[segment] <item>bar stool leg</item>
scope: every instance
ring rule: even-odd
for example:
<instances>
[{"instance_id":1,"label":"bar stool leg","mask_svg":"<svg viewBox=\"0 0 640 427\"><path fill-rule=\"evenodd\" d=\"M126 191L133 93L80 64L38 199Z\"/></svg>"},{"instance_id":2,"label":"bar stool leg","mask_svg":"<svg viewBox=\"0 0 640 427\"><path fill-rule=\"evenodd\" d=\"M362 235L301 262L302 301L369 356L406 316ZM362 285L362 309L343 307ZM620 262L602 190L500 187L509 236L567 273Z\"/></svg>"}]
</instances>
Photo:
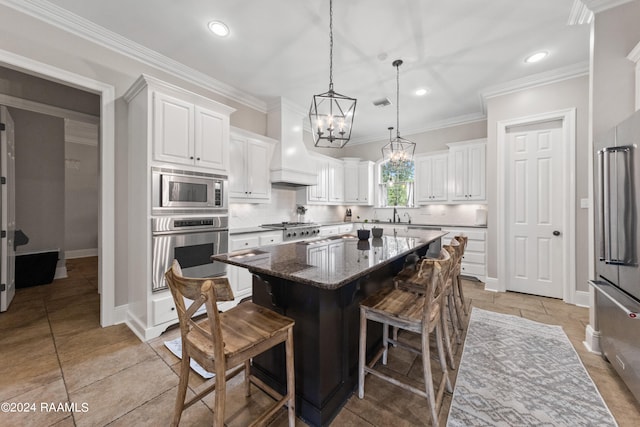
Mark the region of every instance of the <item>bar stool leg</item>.
<instances>
[{"instance_id":1,"label":"bar stool leg","mask_svg":"<svg viewBox=\"0 0 640 427\"><path fill-rule=\"evenodd\" d=\"M383 365L387 365L388 349L389 330L389 326L386 322L382 324L383 328L383 346L384 350L383 352L382 361Z\"/></svg>"},{"instance_id":2,"label":"bar stool leg","mask_svg":"<svg viewBox=\"0 0 640 427\"><path fill-rule=\"evenodd\" d=\"M285 345L286 357L287 384L288 406L288 419L289 427L295 427L295 382L294 359L293 334L293 329L289 328Z\"/></svg>"},{"instance_id":3,"label":"bar stool leg","mask_svg":"<svg viewBox=\"0 0 640 427\"><path fill-rule=\"evenodd\" d=\"M421 339L422 351L422 355L423 373L425 385L425 392L426 392L432 419L432 425L437 425L438 421L438 417L436 409L435 392L434 393L433 379L431 371L431 362L429 343L429 334L423 332Z\"/></svg>"},{"instance_id":4,"label":"bar stool leg","mask_svg":"<svg viewBox=\"0 0 640 427\"><path fill-rule=\"evenodd\" d=\"M364 384L365 374L364 370L366 361L366 343L367 323L367 319L365 311L361 306L360 313L360 328L359 347L358 386L358 396L361 400L364 396Z\"/></svg>"},{"instance_id":5,"label":"bar stool leg","mask_svg":"<svg viewBox=\"0 0 640 427\"><path fill-rule=\"evenodd\" d=\"M174 426L178 426L184 406L188 384L188 382L190 371L190 357L183 352L181 361L180 376L178 388L178 392L176 400L173 419L171 425Z\"/></svg>"},{"instance_id":6,"label":"bar stool leg","mask_svg":"<svg viewBox=\"0 0 640 427\"><path fill-rule=\"evenodd\" d=\"M216 364L216 368L214 408L214 414L213 427L223 427L224 425L226 394L226 374L223 363ZM221 368L217 368L219 364Z\"/></svg>"}]
</instances>

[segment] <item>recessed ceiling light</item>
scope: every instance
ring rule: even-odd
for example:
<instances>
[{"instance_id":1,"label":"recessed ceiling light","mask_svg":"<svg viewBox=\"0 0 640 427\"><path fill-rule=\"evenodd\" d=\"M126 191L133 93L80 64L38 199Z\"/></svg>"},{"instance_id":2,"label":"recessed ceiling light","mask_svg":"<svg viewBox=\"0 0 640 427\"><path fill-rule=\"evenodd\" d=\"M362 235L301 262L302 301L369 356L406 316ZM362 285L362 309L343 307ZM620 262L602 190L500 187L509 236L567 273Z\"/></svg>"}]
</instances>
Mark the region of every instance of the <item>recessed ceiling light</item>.
<instances>
[{"instance_id":1,"label":"recessed ceiling light","mask_svg":"<svg viewBox=\"0 0 640 427\"><path fill-rule=\"evenodd\" d=\"M415 91L415 95L419 96L423 96L429 93L430 93L430 89L426 88L420 88Z\"/></svg>"},{"instance_id":2,"label":"recessed ceiling light","mask_svg":"<svg viewBox=\"0 0 640 427\"><path fill-rule=\"evenodd\" d=\"M540 61L545 58L548 54L549 53L545 51L541 51L533 54L524 59L526 63L534 63Z\"/></svg>"},{"instance_id":3,"label":"recessed ceiling light","mask_svg":"<svg viewBox=\"0 0 640 427\"><path fill-rule=\"evenodd\" d=\"M226 37L229 33L230 32L228 26L224 23L220 21L213 21L209 22L208 26L211 32L218 36L222 37Z\"/></svg>"}]
</instances>

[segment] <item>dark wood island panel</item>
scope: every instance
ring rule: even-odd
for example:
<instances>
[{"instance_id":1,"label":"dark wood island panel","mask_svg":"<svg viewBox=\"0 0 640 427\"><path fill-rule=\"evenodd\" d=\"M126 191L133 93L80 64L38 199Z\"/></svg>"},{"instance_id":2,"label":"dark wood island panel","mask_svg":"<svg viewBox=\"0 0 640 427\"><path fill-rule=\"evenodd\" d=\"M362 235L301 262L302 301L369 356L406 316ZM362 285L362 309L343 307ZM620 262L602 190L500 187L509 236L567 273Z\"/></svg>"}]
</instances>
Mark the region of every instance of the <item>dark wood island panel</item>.
<instances>
[{"instance_id":1,"label":"dark wood island panel","mask_svg":"<svg viewBox=\"0 0 640 427\"><path fill-rule=\"evenodd\" d=\"M329 424L357 386L358 343L359 331L359 302L382 287L392 286L392 278L402 268L406 256L412 253L424 255L430 247L435 249L440 247L440 239L445 233L433 231L418 237L402 237L386 236L361 242L352 236L342 236L315 241L290 243L215 256L214 260L248 268L253 274L253 302L295 319L294 344L296 387L296 409L299 416L313 426L324 426ZM253 360L253 373L279 392L286 389L284 347L279 346ZM368 354L373 354L376 347L381 343L382 329L379 324L371 323L367 336Z\"/></svg>"}]
</instances>

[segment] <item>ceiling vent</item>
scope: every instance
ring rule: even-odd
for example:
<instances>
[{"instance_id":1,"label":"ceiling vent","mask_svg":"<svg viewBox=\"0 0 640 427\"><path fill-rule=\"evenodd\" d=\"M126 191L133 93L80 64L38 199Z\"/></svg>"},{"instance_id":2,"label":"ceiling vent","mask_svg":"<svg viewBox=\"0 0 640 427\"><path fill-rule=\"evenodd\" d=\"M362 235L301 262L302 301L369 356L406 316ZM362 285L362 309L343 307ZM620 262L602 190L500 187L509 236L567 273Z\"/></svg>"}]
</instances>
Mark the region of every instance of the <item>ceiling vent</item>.
<instances>
[{"instance_id":1,"label":"ceiling vent","mask_svg":"<svg viewBox=\"0 0 640 427\"><path fill-rule=\"evenodd\" d=\"M391 103L391 102L387 97L383 98L373 101L373 105L379 107L384 107L392 104Z\"/></svg>"}]
</instances>

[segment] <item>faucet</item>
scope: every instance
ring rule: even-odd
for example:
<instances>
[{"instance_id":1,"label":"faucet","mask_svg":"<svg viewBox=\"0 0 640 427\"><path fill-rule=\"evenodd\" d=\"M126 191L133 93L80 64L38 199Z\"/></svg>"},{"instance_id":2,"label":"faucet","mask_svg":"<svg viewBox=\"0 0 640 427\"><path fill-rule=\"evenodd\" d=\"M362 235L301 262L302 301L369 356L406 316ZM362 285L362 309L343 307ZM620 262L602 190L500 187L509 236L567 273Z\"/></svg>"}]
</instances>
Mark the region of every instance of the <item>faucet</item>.
<instances>
[{"instance_id":1,"label":"faucet","mask_svg":"<svg viewBox=\"0 0 640 427\"><path fill-rule=\"evenodd\" d=\"M404 216L406 216L408 220L408 224L411 224L411 218L408 212L406 212L405 211Z\"/></svg>"},{"instance_id":2,"label":"faucet","mask_svg":"<svg viewBox=\"0 0 640 427\"><path fill-rule=\"evenodd\" d=\"M393 210L393 223L400 222L401 222L401 219L396 207L394 207ZM396 220L397 217L397 222Z\"/></svg>"}]
</instances>

